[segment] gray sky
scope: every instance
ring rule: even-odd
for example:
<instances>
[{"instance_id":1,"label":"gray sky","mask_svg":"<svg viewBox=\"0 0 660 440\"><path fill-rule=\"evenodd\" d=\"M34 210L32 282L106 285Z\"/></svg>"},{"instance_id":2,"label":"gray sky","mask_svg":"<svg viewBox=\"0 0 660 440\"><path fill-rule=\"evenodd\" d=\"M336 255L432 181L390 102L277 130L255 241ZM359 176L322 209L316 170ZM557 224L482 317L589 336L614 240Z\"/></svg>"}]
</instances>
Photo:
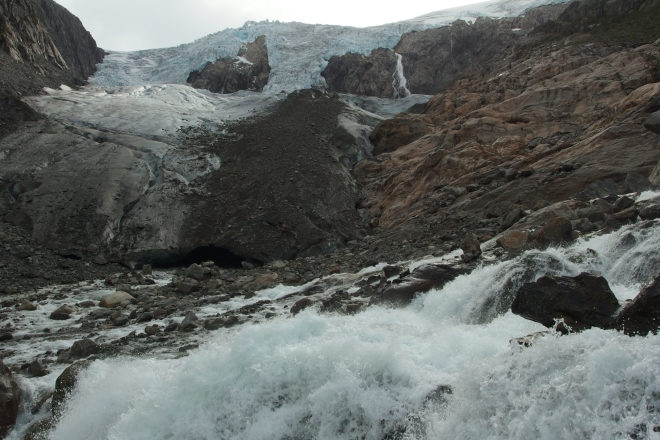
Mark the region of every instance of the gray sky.
<instances>
[{"instance_id":1,"label":"gray sky","mask_svg":"<svg viewBox=\"0 0 660 440\"><path fill-rule=\"evenodd\" d=\"M265 19L311 23L336 24L364 27L394 22L439 10L477 2L482 0L412 0L388 3L381 0L337 0L325 1L279 0L55 0L79 17L96 40L98 45L107 50L133 50L173 46L188 42L223 29L239 27L248 20L260 21Z\"/></svg>"}]
</instances>

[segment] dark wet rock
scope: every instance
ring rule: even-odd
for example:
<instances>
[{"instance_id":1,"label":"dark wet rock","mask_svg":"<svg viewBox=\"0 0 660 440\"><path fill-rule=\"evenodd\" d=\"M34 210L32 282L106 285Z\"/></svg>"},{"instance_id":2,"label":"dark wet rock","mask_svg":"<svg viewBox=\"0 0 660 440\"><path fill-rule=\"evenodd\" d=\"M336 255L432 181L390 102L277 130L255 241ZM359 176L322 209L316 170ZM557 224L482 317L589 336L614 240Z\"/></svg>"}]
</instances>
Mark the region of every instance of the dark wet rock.
<instances>
[{"instance_id":1,"label":"dark wet rock","mask_svg":"<svg viewBox=\"0 0 660 440\"><path fill-rule=\"evenodd\" d=\"M110 317L113 313L114 312L110 309L102 308L94 310L89 314L91 318L95 319L104 319Z\"/></svg>"},{"instance_id":2,"label":"dark wet rock","mask_svg":"<svg viewBox=\"0 0 660 440\"><path fill-rule=\"evenodd\" d=\"M387 266L386 266L382 269L385 276L388 279L399 275L403 270L401 267L393 265L389 265Z\"/></svg>"},{"instance_id":3,"label":"dark wet rock","mask_svg":"<svg viewBox=\"0 0 660 440\"><path fill-rule=\"evenodd\" d=\"M92 355L97 354L101 351L101 346L93 340L89 339L85 339L74 342L70 350L70 355L74 358L84 358Z\"/></svg>"},{"instance_id":4,"label":"dark wet rock","mask_svg":"<svg viewBox=\"0 0 660 440\"><path fill-rule=\"evenodd\" d=\"M32 376L39 377L47 375L49 373L46 367L38 360L35 360L29 364L28 371Z\"/></svg>"},{"instance_id":5,"label":"dark wet rock","mask_svg":"<svg viewBox=\"0 0 660 440\"><path fill-rule=\"evenodd\" d=\"M440 288L460 275L470 272L470 268L466 266L453 266L441 264L427 265L419 267L409 275L403 278L400 283L390 285L384 289L381 293L376 295L371 298L370 304L388 304L396 306L406 306L413 300L416 294L427 292L434 288Z\"/></svg>"},{"instance_id":6,"label":"dark wet rock","mask_svg":"<svg viewBox=\"0 0 660 440\"><path fill-rule=\"evenodd\" d=\"M0 358L0 438L4 438L15 424L19 409L21 397L20 389L9 368L8 369Z\"/></svg>"},{"instance_id":7,"label":"dark wet rock","mask_svg":"<svg viewBox=\"0 0 660 440\"><path fill-rule=\"evenodd\" d=\"M652 220L660 218L660 204L648 204L639 210L639 216L644 220Z\"/></svg>"},{"instance_id":8,"label":"dark wet rock","mask_svg":"<svg viewBox=\"0 0 660 440\"><path fill-rule=\"evenodd\" d=\"M660 111L656 111L648 117L644 123L644 127L648 130L654 132L652 133L660 134Z\"/></svg>"},{"instance_id":9,"label":"dark wet rock","mask_svg":"<svg viewBox=\"0 0 660 440\"><path fill-rule=\"evenodd\" d=\"M63 371L63 372L57 379L55 389L52 400L52 411L54 416L57 417L61 415L63 409L67 399L75 387L79 378L79 375L91 365L92 361L85 361L78 361Z\"/></svg>"},{"instance_id":10,"label":"dark wet rock","mask_svg":"<svg viewBox=\"0 0 660 440\"><path fill-rule=\"evenodd\" d=\"M205 89L215 93L232 93L242 90L261 92L268 81L270 70L265 36L260 36L255 41L244 46L235 57L222 58L213 63L209 62L201 71L193 71L186 81L194 88Z\"/></svg>"},{"instance_id":11,"label":"dark wet rock","mask_svg":"<svg viewBox=\"0 0 660 440\"><path fill-rule=\"evenodd\" d=\"M199 325L199 319L194 312L188 312L182 322L178 325L177 330L181 332L190 332L196 329Z\"/></svg>"},{"instance_id":12,"label":"dark wet rock","mask_svg":"<svg viewBox=\"0 0 660 440\"><path fill-rule=\"evenodd\" d=\"M525 318L542 324L547 327L554 327L557 321L561 320L574 331L578 331L592 327L607 327L611 321L613 314L619 309L619 303L605 279L585 273L581 274L575 277L565 277L545 276L534 282L524 284L518 291L511 307L512 312Z\"/></svg>"},{"instance_id":13,"label":"dark wet rock","mask_svg":"<svg viewBox=\"0 0 660 440\"><path fill-rule=\"evenodd\" d=\"M160 327L157 325L153 325L151 326L146 326L144 331L147 335L151 336L155 335L160 331Z\"/></svg>"},{"instance_id":14,"label":"dark wet rock","mask_svg":"<svg viewBox=\"0 0 660 440\"><path fill-rule=\"evenodd\" d=\"M652 185L648 177L633 173L628 173L626 177L624 185L628 192L641 192L646 191L651 189Z\"/></svg>"},{"instance_id":15,"label":"dark wet rock","mask_svg":"<svg viewBox=\"0 0 660 440\"><path fill-rule=\"evenodd\" d=\"M614 206L620 211L626 210L627 209L634 205L635 201L635 200L630 197L626 196L624 196L619 198L615 201Z\"/></svg>"},{"instance_id":16,"label":"dark wet rock","mask_svg":"<svg viewBox=\"0 0 660 440\"><path fill-rule=\"evenodd\" d=\"M460 247L463 251L461 258L463 262L468 263L478 258L482 253L478 237L474 234L468 234L462 242Z\"/></svg>"},{"instance_id":17,"label":"dark wet rock","mask_svg":"<svg viewBox=\"0 0 660 440\"><path fill-rule=\"evenodd\" d=\"M77 312L77 308L73 306L64 304L49 315L50 319L57 320L67 320L71 318L71 315Z\"/></svg>"},{"instance_id":18,"label":"dark wet rock","mask_svg":"<svg viewBox=\"0 0 660 440\"><path fill-rule=\"evenodd\" d=\"M313 300L309 298L303 298L299 300L291 307L290 312L292 313L291 314L295 315L314 304Z\"/></svg>"},{"instance_id":19,"label":"dark wet rock","mask_svg":"<svg viewBox=\"0 0 660 440\"><path fill-rule=\"evenodd\" d=\"M629 303L624 306L613 322L612 327L631 336L638 335L644 336L650 333L657 334L660 327L660 276L656 276L656 278L647 286Z\"/></svg>"},{"instance_id":20,"label":"dark wet rock","mask_svg":"<svg viewBox=\"0 0 660 440\"><path fill-rule=\"evenodd\" d=\"M3 342L8 341L13 339L13 337L12 333L8 332L3 332L1 333L0 334L0 342Z\"/></svg>"},{"instance_id":21,"label":"dark wet rock","mask_svg":"<svg viewBox=\"0 0 660 440\"><path fill-rule=\"evenodd\" d=\"M234 315L226 316L217 318L213 318L205 320L203 325L205 329L213 331L221 328L231 327L239 323L238 317Z\"/></svg>"}]
</instances>

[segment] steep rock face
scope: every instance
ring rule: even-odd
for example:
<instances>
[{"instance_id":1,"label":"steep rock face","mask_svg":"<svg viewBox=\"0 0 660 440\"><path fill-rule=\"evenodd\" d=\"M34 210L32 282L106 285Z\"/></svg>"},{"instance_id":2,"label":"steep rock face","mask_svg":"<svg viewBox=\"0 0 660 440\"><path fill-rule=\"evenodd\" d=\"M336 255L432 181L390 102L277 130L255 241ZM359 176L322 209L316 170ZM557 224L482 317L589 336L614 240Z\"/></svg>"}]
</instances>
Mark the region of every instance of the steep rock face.
<instances>
[{"instance_id":1,"label":"steep rock face","mask_svg":"<svg viewBox=\"0 0 660 440\"><path fill-rule=\"evenodd\" d=\"M391 98L394 94L393 81L392 77L397 65L397 60L393 51L381 48L373 50L371 54L366 57L360 54L352 53L341 56L334 56L328 61L328 65L322 73L330 91L342 93L351 93L356 95L386 97Z\"/></svg>"},{"instance_id":2,"label":"steep rock face","mask_svg":"<svg viewBox=\"0 0 660 440\"><path fill-rule=\"evenodd\" d=\"M242 90L261 92L268 81L270 70L265 36L260 36L253 42L240 49L236 57L218 59L215 63L209 63L200 71L192 71L186 81L194 88L205 89L215 93L232 93Z\"/></svg>"},{"instance_id":3,"label":"steep rock face","mask_svg":"<svg viewBox=\"0 0 660 440\"><path fill-rule=\"evenodd\" d=\"M92 36L84 27L80 20L63 7L51 0L33 0L43 9L43 21L55 45L71 70L78 79L85 80L96 71L96 64L102 63L104 54L102 49L98 48L96 42Z\"/></svg>"},{"instance_id":4,"label":"steep rock face","mask_svg":"<svg viewBox=\"0 0 660 440\"><path fill-rule=\"evenodd\" d=\"M361 236L364 222L356 209L358 190L350 171L350 164L369 152L360 150L359 130L349 132L343 126L358 127L357 111L339 98L308 90L290 95L264 115L236 123L227 128L230 134L215 133L196 126L177 139L137 136L62 124L49 119L28 122L23 130L9 135L2 141L4 158L0 163L4 220L27 229L35 239L64 255L84 255L88 258L101 257L106 260L142 263L173 264L199 247L263 261L324 253ZM37 164L33 157L43 158Z\"/></svg>"},{"instance_id":5,"label":"steep rock face","mask_svg":"<svg viewBox=\"0 0 660 440\"><path fill-rule=\"evenodd\" d=\"M33 63L38 60L43 59L62 69L67 67L66 63L52 39L41 19L41 11L31 0L1 0L0 5L0 43L2 50L15 60Z\"/></svg>"},{"instance_id":6,"label":"steep rock face","mask_svg":"<svg viewBox=\"0 0 660 440\"><path fill-rule=\"evenodd\" d=\"M357 165L354 172L363 187L361 207L369 209L375 218L373 224L398 233L407 229L439 234L452 221L457 228L480 227L483 235L493 235L503 223L505 214L536 208L539 202L553 203L568 199L594 183L610 179L621 188L626 187L626 177L632 173L647 177L660 158L657 136L644 128L644 122L660 108L659 43L630 48L601 43L601 34L538 33L485 65L473 66L461 74L447 91L434 97L428 104L424 115L406 115L417 123L430 117L435 129L416 141ZM624 15L605 30L611 39L630 27L629 19L640 20L638 16ZM647 32L645 39L652 42L658 39L657 15L646 13ZM492 218L489 213L493 206L507 206Z\"/></svg>"},{"instance_id":7,"label":"steep rock face","mask_svg":"<svg viewBox=\"0 0 660 440\"><path fill-rule=\"evenodd\" d=\"M566 5L548 5L529 11L522 17L495 20L488 18L479 18L471 25L462 20L458 20L449 26L418 32L405 33L393 50L383 49L374 50L370 56L365 57L358 54L349 54L331 57L323 74L331 91L391 98L394 93L392 86L392 79L396 66L396 54L402 55L403 73L407 80L408 89L414 94L436 94L447 88L456 75L471 65L484 62L505 50L524 38L528 31L545 22L554 19L562 12Z\"/></svg>"}]
</instances>

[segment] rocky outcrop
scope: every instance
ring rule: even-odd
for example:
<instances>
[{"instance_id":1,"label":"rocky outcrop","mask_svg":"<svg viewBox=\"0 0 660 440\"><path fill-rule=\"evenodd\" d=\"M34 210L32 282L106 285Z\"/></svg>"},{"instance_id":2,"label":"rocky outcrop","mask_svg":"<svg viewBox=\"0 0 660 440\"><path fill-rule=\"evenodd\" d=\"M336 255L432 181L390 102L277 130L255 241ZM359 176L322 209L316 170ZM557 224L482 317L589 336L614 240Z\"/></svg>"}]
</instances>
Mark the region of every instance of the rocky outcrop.
<instances>
[{"instance_id":1,"label":"rocky outcrop","mask_svg":"<svg viewBox=\"0 0 660 440\"><path fill-rule=\"evenodd\" d=\"M371 133L369 138L374 146L374 156L395 151L401 146L409 144L430 133L434 130L433 120L427 116L421 115L414 115L402 113L391 119L385 121L378 125Z\"/></svg>"},{"instance_id":2,"label":"rocky outcrop","mask_svg":"<svg viewBox=\"0 0 660 440\"><path fill-rule=\"evenodd\" d=\"M545 276L532 283L524 284L518 291L511 307L512 312L525 318L542 324L547 327L554 327L560 320L567 327L574 331L578 331L593 327L607 328L620 304L604 278L583 273L575 277L565 277Z\"/></svg>"},{"instance_id":3,"label":"rocky outcrop","mask_svg":"<svg viewBox=\"0 0 660 440\"><path fill-rule=\"evenodd\" d=\"M403 71L409 91L414 94L436 94L446 89L453 81L456 75L471 65L483 63L503 52L525 37L530 30L539 25L555 18L563 11L566 4L543 6L527 12L524 16L520 17L495 20L488 18L478 18L472 25L460 19L448 26L419 32L405 33L393 50L380 48L375 50L368 56L353 53L332 57L322 75L325 79L329 90L336 92L392 98L394 94L393 79L397 63L395 53L402 56Z\"/></svg>"},{"instance_id":4,"label":"rocky outcrop","mask_svg":"<svg viewBox=\"0 0 660 440\"><path fill-rule=\"evenodd\" d=\"M321 74L325 79L329 92L350 93L357 95L384 97L390 98L394 96L393 76L397 63L395 52L387 49L380 48L373 50L369 56L365 56L355 53L331 57L326 68Z\"/></svg>"},{"instance_id":5,"label":"rocky outcrop","mask_svg":"<svg viewBox=\"0 0 660 440\"><path fill-rule=\"evenodd\" d=\"M66 9L52 0L33 0L43 10L42 21L45 25L47 30L59 52L74 76L80 80L87 80L96 70L96 64L103 62L104 51L98 47L93 37L84 27L80 20Z\"/></svg>"},{"instance_id":6,"label":"rocky outcrop","mask_svg":"<svg viewBox=\"0 0 660 440\"><path fill-rule=\"evenodd\" d=\"M610 205L632 185L636 174L646 181L660 158L657 136L643 127L649 116L660 109L660 87L657 66L660 59L660 44L646 44L632 48L599 43L600 36L536 34L488 63L471 67L462 73L448 90L431 98L423 115L406 115L397 119L410 121L410 133L421 119L432 122L428 132L416 140L358 164L353 171L363 188L360 207L369 210L373 218L372 225L390 231L392 238L406 233L412 236L445 237L451 229L459 235L472 231L485 240L514 227L508 241L516 246L537 241L538 226L524 224L525 218L546 206L574 198L582 204L571 209L570 217L556 212L557 229L545 233L545 243L565 240L589 228L589 223L572 223L592 214L576 212L583 209L601 210L592 216L591 224L618 224L636 219L637 212L619 208L615 211L589 205L586 200L607 197ZM393 138L406 128L387 122L374 129L381 139ZM607 29L610 36L627 30L627 15ZM652 42L658 38L651 32L646 40Z\"/></svg>"},{"instance_id":7,"label":"rocky outcrop","mask_svg":"<svg viewBox=\"0 0 660 440\"><path fill-rule=\"evenodd\" d=\"M623 309L617 316L612 325L612 327L627 334L632 336L637 335L645 336L651 333L657 333L660 328L660 276L658 276L636 296L633 301L625 305Z\"/></svg>"},{"instance_id":8,"label":"rocky outcrop","mask_svg":"<svg viewBox=\"0 0 660 440\"><path fill-rule=\"evenodd\" d=\"M4 439L15 423L19 410L21 396L19 387L11 372L0 359L0 439Z\"/></svg>"},{"instance_id":9,"label":"rocky outcrop","mask_svg":"<svg viewBox=\"0 0 660 440\"><path fill-rule=\"evenodd\" d=\"M215 93L232 93L242 90L261 92L268 81L270 70L268 59L268 53L265 36L260 36L253 42L245 45L238 53L236 57L222 58L213 63L209 62L202 70L191 72L187 81L193 88L206 89Z\"/></svg>"},{"instance_id":10,"label":"rocky outcrop","mask_svg":"<svg viewBox=\"0 0 660 440\"><path fill-rule=\"evenodd\" d=\"M42 15L39 7L30 0L1 0L0 5L0 22L1 44L2 50L15 60L31 63L35 63L40 60L44 60L62 69L66 68L67 64L54 43L46 27L42 21Z\"/></svg>"}]
</instances>

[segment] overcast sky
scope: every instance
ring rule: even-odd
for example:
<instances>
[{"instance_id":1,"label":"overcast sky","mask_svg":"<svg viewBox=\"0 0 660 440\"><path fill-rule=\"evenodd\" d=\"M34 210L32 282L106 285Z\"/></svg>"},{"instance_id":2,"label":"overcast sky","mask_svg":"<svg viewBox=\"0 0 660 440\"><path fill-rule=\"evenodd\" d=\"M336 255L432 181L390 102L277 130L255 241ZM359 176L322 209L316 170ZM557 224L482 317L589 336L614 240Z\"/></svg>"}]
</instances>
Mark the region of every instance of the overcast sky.
<instances>
[{"instance_id":1,"label":"overcast sky","mask_svg":"<svg viewBox=\"0 0 660 440\"><path fill-rule=\"evenodd\" d=\"M398 5L380 0L332 0L328 1L280 0L56 0L79 18L96 39L98 45L107 50L133 50L175 46L227 28L235 28L250 20L257 21L265 20L296 21L308 23L335 24L364 27L394 22L431 12L477 2L480 0L404 0Z\"/></svg>"}]
</instances>

